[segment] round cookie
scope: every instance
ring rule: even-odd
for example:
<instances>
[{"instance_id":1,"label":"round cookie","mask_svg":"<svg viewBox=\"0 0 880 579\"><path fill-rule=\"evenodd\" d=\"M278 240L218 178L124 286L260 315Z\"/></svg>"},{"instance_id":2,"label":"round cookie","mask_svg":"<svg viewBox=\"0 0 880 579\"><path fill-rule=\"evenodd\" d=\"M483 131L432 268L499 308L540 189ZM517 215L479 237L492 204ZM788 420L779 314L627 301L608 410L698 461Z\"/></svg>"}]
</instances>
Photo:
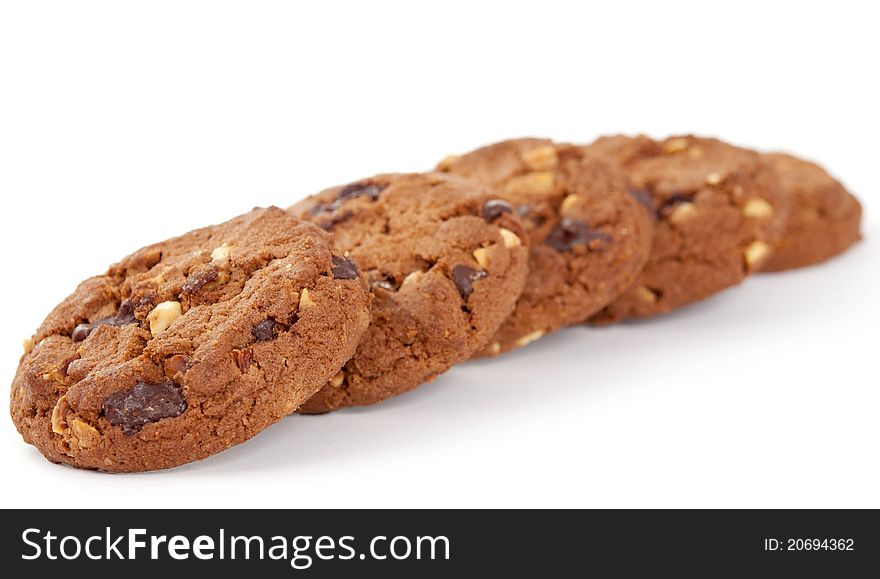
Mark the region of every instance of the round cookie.
<instances>
[{"instance_id":1,"label":"round cookie","mask_svg":"<svg viewBox=\"0 0 880 579\"><path fill-rule=\"evenodd\" d=\"M818 165L783 153L765 154L764 158L776 176L783 194L788 198L792 210L782 239L774 246L772 255L761 271L780 271L817 264L841 253L861 239L860 227L861 207L857 199L852 195L836 180Z\"/></svg>"},{"instance_id":2,"label":"round cookie","mask_svg":"<svg viewBox=\"0 0 880 579\"><path fill-rule=\"evenodd\" d=\"M508 213L489 220L484 216L494 197L486 187L454 176L431 174L381 175L317 194L289 208L298 217L311 220L334 233L336 251L345 255L365 274L373 289L372 322L355 354L335 378L299 410L305 413L320 413L347 406L371 404L412 389L466 359L487 342L513 308L526 280L528 255L524 228L517 217Z\"/></svg>"},{"instance_id":3,"label":"round cookie","mask_svg":"<svg viewBox=\"0 0 880 579\"><path fill-rule=\"evenodd\" d=\"M244 441L296 409L325 384L352 355L369 322L369 290L350 261L332 254L330 235L278 208L258 209L220 225L208 227L141 249L109 268L106 274L87 279L49 315L28 342L11 389L11 414L19 432L51 461L112 472L143 471L172 467L206 457Z\"/></svg>"},{"instance_id":4,"label":"round cookie","mask_svg":"<svg viewBox=\"0 0 880 579\"><path fill-rule=\"evenodd\" d=\"M653 230L652 218L643 205L629 194L620 171L606 162L592 158L582 148L541 139L516 139L493 144L460 156L449 157L439 165L440 170L469 178L496 188L503 201L494 205L487 216L513 211L524 219L530 239L529 275L515 309L480 354L492 355L525 345L561 327L580 322L606 305L632 284L648 257Z\"/></svg>"},{"instance_id":5,"label":"round cookie","mask_svg":"<svg viewBox=\"0 0 880 579\"><path fill-rule=\"evenodd\" d=\"M628 290L590 320L599 324L659 314L701 300L737 283L766 263L772 248L782 237L789 209L773 175L757 153L729 145L718 140L691 136L673 137L657 142L643 136L633 137L618 136L602 138L587 147L588 152L614 160L622 167L633 194L641 198L656 216L654 239L650 256L638 278Z\"/></svg>"}]
</instances>

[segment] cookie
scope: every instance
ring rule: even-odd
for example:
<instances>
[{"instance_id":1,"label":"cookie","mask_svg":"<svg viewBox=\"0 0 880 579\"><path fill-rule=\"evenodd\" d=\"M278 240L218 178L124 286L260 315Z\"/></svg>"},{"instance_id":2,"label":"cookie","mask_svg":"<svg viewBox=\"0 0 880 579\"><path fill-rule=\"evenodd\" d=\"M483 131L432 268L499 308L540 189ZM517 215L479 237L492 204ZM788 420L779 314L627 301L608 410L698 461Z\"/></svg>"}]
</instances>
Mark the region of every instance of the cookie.
<instances>
[{"instance_id":1,"label":"cookie","mask_svg":"<svg viewBox=\"0 0 880 579\"><path fill-rule=\"evenodd\" d=\"M772 255L761 271L780 271L817 264L841 253L861 239L860 227L861 207L857 199L823 169L816 164L782 153L776 153L763 156L778 179L783 194L788 198L792 210L782 239L774 246Z\"/></svg>"},{"instance_id":2,"label":"cookie","mask_svg":"<svg viewBox=\"0 0 880 579\"><path fill-rule=\"evenodd\" d=\"M516 139L493 144L463 155L448 158L439 165L440 170L473 179L496 188L502 199L487 210L487 218L513 211L524 220L530 240L529 275L515 309L480 355L494 355L527 344L561 327L580 322L609 303L632 284L648 257L653 230L652 218L644 206L629 194L620 171L608 163L591 157L580 147L556 144L544 139Z\"/></svg>"},{"instance_id":3,"label":"cookie","mask_svg":"<svg viewBox=\"0 0 880 579\"><path fill-rule=\"evenodd\" d=\"M309 220L334 233L336 252L346 256L365 274L373 289L372 322L355 354L338 375L299 410L306 413L320 413L347 406L371 404L412 389L467 358L484 345L511 312L525 282L528 263L527 239L522 223L514 214L488 215L497 201L489 189L465 179L436 174L381 175L316 194L289 208L298 217Z\"/></svg>"},{"instance_id":4,"label":"cookie","mask_svg":"<svg viewBox=\"0 0 880 579\"><path fill-rule=\"evenodd\" d=\"M257 209L223 224L205 228L141 249L109 268L106 274L90 278L50 313L27 345L11 389L11 414L25 441L37 447L49 460L84 468L116 472L154 470L196 461L244 441L299 407L325 384L352 355L369 322L369 290L352 263L332 253L329 234L277 208Z\"/></svg>"},{"instance_id":5,"label":"cookie","mask_svg":"<svg viewBox=\"0 0 880 579\"><path fill-rule=\"evenodd\" d=\"M689 136L673 137L657 142L643 136L633 137L618 136L602 138L586 148L589 152L612 160L622 166L633 195L641 199L656 217L654 238L650 257L633 285L592 319L596 324L660 314L706 298L738 283L767 262L773 247L782 237L789 209L772 173L758 154L714 139Z\"/></svg>"}]
</instances>

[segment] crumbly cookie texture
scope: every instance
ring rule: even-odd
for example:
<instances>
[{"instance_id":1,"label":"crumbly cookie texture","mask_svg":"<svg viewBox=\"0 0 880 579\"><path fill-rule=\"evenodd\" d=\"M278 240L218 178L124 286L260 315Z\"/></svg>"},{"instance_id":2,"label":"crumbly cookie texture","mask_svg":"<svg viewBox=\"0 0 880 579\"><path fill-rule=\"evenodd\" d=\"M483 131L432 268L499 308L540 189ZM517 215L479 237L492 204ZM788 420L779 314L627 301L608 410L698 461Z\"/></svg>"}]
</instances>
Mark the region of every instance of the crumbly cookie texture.
<instances>
[{"instance_id":1,"label":"crumbly cookie texture","mask_svg":"<svg viewBox=\"0 0 880 579\"><path fill-rule=\"evenodd\" d=\"M511 349L524 346L561 327L579 322L601 309L632 284L648 257L653 231L653 217L640 202L628 193L622 174L611 164L590 156L585 148L555 143L544 139L526 138L496 143L460 156L449 157L438 165L439 170L473 179L496 188L501 198L487 207L485 216L490 220L506 213L515 213L523 219L531 242L528 280L514 311L478 355L496 355Z\"/></svg>"},{"instance_id":2,"label":"crumbly cookie texture","mask_svg":"<svg viewBox=\"0 0 880 579\"><path fill-rule=\"evenodd\" d=\"M83 468L117 472L163 469L203 458L244 441L296 409L333 377L353 353L369 322L369 289L353 264L332 252L330 236L312 224L300 221L279 208L258 209L220 225L208 227L141 249L108 269L107 273L89 279L52 311L32 338L28 339L11 391L11 414L20 434L50 460Z\"/></svg>"},{"instance_id":3,"label":"crumbly cookie texture","mask_svg":"<svg viewBox=\"0 0 880 579\"><path fill-rule=\"evenodd\" d=\"M857 199L817 164L784 153L764 154L764 158L779 181L782 194L787 198L792 210L783 237L772 247L772 253L761 271L780 271L817 264L841 253L860 240L861 207Z\"/></svg>"},{"instance_id":4,"label":"crumbly cookie texture","mask_svg":"<svg viewBox=\"0 0 880 579\"><path fill-rule=\"evenodd\" d=\"M420 174L381 175L320 193L289 208L298 217L309 220L334 233L336 251L349 259L367 276L373 291L372 322L355 355L331 381L299 411L318 414L346 406L371 404L414 388L469 357L487 342L511 311L524 285L528 264L528 238L521 222L511 211L492 218L485 215L497 200L491 190L471 181L437 173Z\"/></svg>"},{"instance_id":5,"label":"crumbly cookie texture","mask_svg":"<svg viewBox=\"0 0 880 579\"><path fill-rule=\"evenodd\" d=\"M780 190L777 180L759 154L712 139L689 136L672 137L658 142L646 137L603 137L586 148L592 154L602 156L616 163L623 169L633 195L642 200L656 217L654 238L650 256L638 278L628 290L591 319L596 324L660 314L706 298L736 284L768 263L773 246L782 238L789 214L789 203Z\"/></svg>"}]
</instances>

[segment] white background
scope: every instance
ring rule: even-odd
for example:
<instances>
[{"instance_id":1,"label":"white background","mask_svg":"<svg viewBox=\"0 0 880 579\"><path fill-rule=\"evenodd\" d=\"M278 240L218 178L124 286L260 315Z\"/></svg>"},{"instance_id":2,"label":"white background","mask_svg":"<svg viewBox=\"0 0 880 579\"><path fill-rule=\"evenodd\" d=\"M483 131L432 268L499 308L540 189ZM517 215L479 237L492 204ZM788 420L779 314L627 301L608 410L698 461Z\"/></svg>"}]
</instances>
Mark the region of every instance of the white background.
<instances>
[{"instance_id":1,"label":"white background","mask_svg":"<svg viewBox=\"0 0 880 579\"><path fill-rule=\"evenodd\" d=\"M866 204L865 241L843 257L813 269L758 277L723 295L661 319L598 330L572 328L512 355L458 367L429 386L375 407L285 420L244 445L199 463L167 472L111 476L52 465L22 442L9 419L0 420L0 506L471 507L880 507L878 350L880 229L878 221L878 15L870 2L738 2L725 8L710 2L457 2L174 2L8 2L0 10L0 249L3 265L0 376L11 382L24 339L79 281L145 244L231 217L256 205L286 205L317 189L383 171L423 170L446 155L499 139L527 135L586 142L603 133L644 131L655 136L693 131L764 149L785 149L824 162Z\"/></svg>"}]
</instances>

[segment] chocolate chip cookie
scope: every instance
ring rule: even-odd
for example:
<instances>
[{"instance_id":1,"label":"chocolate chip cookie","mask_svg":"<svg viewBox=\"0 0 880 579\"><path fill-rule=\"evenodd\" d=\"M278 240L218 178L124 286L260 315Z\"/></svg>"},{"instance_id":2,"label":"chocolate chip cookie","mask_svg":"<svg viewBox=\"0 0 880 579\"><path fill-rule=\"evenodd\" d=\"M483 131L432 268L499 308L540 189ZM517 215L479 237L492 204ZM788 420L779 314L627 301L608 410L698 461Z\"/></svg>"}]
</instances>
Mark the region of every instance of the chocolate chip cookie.
<instances>
[{"instance_id":1,"label":"chocolate chip cookie","mask_svg":"<svg viewBox=\"0 0 880 579\"><path fill-rule=\"evenodd\" d=\"M628 192L619 170L604 161L589 157L584 148L558 144L542 139L516 139L493 144L460 156L449 157L440 164L439 170L466 177L497 188L502 199L486 207L485 216L489 221L507 213L515 213L525 221L530 241L529 273L524 290L512 313L480 354L492 355L525 345L561 327L580 322L606 305L632 284L648 257L653 230L653 222L646 208Z\"/></svg>"},{"instance_id":2,"label":"chocolate chip cookie","mask_svg":"<svg viewBox=\"0 0 880 579\"><path fill-rule=\"evenodd\" d=\"M618 163L624 171L633 195L643 200L656 217L654 239L650 257L635 283L623 294L592 318L593 322L606 323L628 318L644 317L662 313L708 297L739 282L750 273L761 268L770 256L772 248L782 237L789 209L773 175L759 154L712 139L689 136L673 137L657 142L643 136L633 137L617 136L602 138L587 147L589 153L607 157Z\"/></svg>"},{"instance_id":3,"label":"chocolate chip cookie","mask_svg":"<svg viewBox=\"0 0 880 579\"><path fill-rule=\"evenodd\" d=\"M823 169L815 164L781 152L764 156L779 181L782 193L790 200L791 212L783 237L773 248L773 252L761 271L779 271L812 265L826 260L841 253L861 239L860 227L861 207L857 199Z\"/></svg>"},{"instance_id":4,"label":"chocolate chip cookie","mask_svg":"<svg viewBox=\"0 0 880 579\"><path fill-rule=\"evenodd\" d=\"M11 389L11 414L20 433L50 460L78 467L116 472L161 469L204 458L244 441L296 409L326 383L352 355L369 322L369 290L353 263L331 251L330 235L278 208L258 209L220 225L208 227L141 249L82 284L49 315L27 345Z\"/></svg>"},{"instance_id":5,"label":"chocolate chip cookie","mask_svg":"<svg viewBox=\"0 0 880 579\"><path fill-rule=\"evenodd\" d=\"M295 216L309 220L334 233L336 251L357 266L366 276L373 289L372 322L353 358L322 390L299 410L308 413L320 413L346 406L371 404L414 388L469 357L484 345L512 310L526 279L528 256L527 240L521 221L511 212L493 213L498 201L486 187L460 178L435 174L381 175L320 193L290 207Z\"/></svg>"}]
</instances>

